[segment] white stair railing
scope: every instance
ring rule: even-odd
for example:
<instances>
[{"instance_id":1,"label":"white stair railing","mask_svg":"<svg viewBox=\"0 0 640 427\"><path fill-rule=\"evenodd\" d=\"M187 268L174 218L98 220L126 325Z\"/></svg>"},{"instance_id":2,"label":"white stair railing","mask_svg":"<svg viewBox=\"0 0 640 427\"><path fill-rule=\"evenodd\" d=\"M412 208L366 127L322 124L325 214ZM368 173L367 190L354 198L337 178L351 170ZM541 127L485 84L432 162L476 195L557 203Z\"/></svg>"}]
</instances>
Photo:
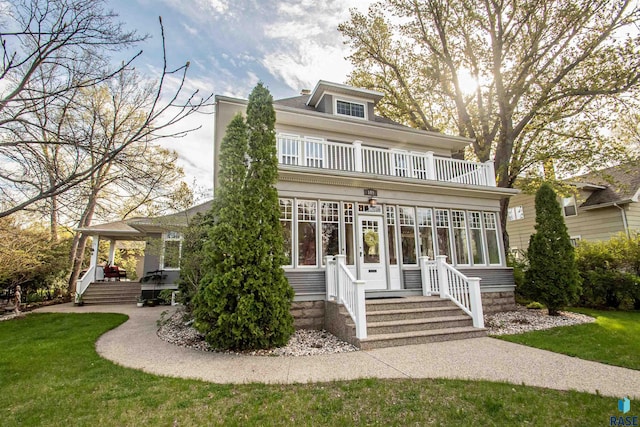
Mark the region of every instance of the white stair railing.
<instances>
[{"instance_id":1,"label":"white stair railing","mask_svg":"<svg viewBox=\"0 0 640 427\"><path fill-rule=\"evenodd\" d=\"M95 279L96 270L96 266L91 266L81 278L77 280L76 285L76 298L75 302L79 302L79 298L86 290L89 286Z\"/></svg>"},{"instance_id":2,"label":"white stair railing","mask_svg":"<svg viewBox=\"0 0 640 427\"><path fill-rule=\"evenodd\" d=\"M420 257L420 264L423 288L423 295L428 296L435 294L439 294L442 299L449 299L462 309L466 313L472 317L474 327L483 328L484 324L483 311L480 290L480 278L476 277L467 277L451 265L446 262L446 256L438 255L435 261L430 261L424 256Z\"/></svg>"},{"instance_id":3,"label":"white stair railing","mask_svg":"<svg viewBox=\"0 0 640 427\"><path fill-rule=\"evenodd\" d=\"M361 280L356 280L348 269L345 263L346 255L336 255L332 257L329 256L325 257L326 268L327 300L335 299L338 304L343 304L345 308L354 322L356 329L356 338L363 339L367 337L365 298L365 281Z\"/></svg>"}]
</instances>

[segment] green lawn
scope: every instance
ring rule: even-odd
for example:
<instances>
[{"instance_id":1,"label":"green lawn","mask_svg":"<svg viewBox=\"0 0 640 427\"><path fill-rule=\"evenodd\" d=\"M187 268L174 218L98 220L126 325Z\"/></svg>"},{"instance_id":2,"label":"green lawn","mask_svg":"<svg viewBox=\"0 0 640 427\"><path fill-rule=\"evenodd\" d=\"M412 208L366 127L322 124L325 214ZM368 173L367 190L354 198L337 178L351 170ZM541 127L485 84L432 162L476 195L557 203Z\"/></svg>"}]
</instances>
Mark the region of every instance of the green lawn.
<instances>
[{"instance_id":1,"label":"green lawn","mask_svg":"<svg viewBox=\"0 0 640 427\"><path fill-rule=\"evenodd\" d=\"M605 311L586 309L573 309L574 311L590 315L596 318L596 323L554 328L547 330L529 332L516 335L507 335L496 337L509 341L581 358L633 369L640 370L640 312Z\"/></svg>"},{"instance_id":2,"label":"green lawn","mask_svg":"<svg viewBox=\"0 0 640 427\"><path fill-rule=\"evenodd\" d=\"M191 380L165 378L118 366L98 357L93 344L101 334L125 321L126 316L114 314L31 314L22 319L0 322L0 424L4 426L151 425L326 425L540 425L608 425L608 416L616 413L617 399L575 392L565 392L499 383L441 380L365 380L298 385L220 385Z\"/></svg>"}]
</instances>

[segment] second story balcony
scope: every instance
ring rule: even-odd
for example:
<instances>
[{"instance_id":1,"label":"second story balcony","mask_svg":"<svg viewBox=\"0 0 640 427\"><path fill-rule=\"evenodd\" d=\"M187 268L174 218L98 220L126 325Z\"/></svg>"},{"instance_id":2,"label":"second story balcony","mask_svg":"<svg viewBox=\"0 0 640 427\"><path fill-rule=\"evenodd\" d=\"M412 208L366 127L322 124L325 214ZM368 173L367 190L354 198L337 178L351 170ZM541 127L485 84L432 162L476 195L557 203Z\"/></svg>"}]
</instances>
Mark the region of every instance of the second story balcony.
<instances>
[{"instance_id":1,"label":"second story balcony","mask_svg":"<svg viewBox=\"0 0 640 427\"><path fill-rule=\"evenodd\" d=\"M308 137L279 133L277 137L278 164L332 170L365 173L369 174L456 183L467 185L496 187L494 166L493 162L481 163L436 156L431 152L418 152L395 149L385 149L363 145L359 140L350 144L334 142L319 138Z\"/></svg>"}]
</instances>

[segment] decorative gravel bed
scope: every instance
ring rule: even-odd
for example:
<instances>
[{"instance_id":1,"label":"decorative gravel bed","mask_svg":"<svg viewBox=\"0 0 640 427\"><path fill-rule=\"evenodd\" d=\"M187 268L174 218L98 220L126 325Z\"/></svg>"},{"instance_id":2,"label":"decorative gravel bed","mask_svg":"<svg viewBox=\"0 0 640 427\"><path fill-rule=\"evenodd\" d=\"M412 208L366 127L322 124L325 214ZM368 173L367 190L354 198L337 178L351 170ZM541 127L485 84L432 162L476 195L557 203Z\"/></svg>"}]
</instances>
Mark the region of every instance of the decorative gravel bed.
<instances>
[{"instance_id":1,"label":"decorative gravel bed","mask_svg":"<svg viewBox=\"0 0 640 427\"><path fill-rule=\"evenodd\" d=\"M595 318L587 315L577 313L561 311L559 316L549 316L546 310L534 310L519 306L517 310L513 311L485 315L485 325L489 330L489 335L503 335L516 334L536 330L542 330L562 326L569 326L578 324L595 322Z\"/></svg>"},{"instance_id":2,"label":"decorative gravel bed","mask_svg":"<svg viewBox=\"0 0 640 427\"><path fill-rule=\"evenodd\" d=\"M333 335L325 331L303 329L295 331L287 346L268 350L249 351L240 353L224 351L226 353L265 356L304 356L358 351L358 348L339 339ZM158 331L158 336L162 339L176 345L203 351L214 351L204 339L203 335L193 328L190 322L184 322L184 312L179 309L167 319L160 321L161 325Z\"/></svg>"},{"instance_id":3,"label":"decorative gravel bed","mask_svg":"<svg viewBox=\"0 0 640 427\"><path fill-rule=\"evenodd\" d=\"M520 306L516 311L495 313L485 316L485 325L489 330L489 334L496 335L516 334L529 331L594 322L594 318L581 314L569 312L560 312L561 316L548 316L546 310L530 310ZM302 356L359 351L356 347L342 341L328 332L322 331L302 329L295 332L287 346L273 349L242 352L216 351L226 353L265 356ZM179 308L173 315L160 321L158 336L165 341L180 346L198 350L215 352L204 339L203 335L193 328L192 323L184 320L184 312Z\"/></svg>"}]
</instances>

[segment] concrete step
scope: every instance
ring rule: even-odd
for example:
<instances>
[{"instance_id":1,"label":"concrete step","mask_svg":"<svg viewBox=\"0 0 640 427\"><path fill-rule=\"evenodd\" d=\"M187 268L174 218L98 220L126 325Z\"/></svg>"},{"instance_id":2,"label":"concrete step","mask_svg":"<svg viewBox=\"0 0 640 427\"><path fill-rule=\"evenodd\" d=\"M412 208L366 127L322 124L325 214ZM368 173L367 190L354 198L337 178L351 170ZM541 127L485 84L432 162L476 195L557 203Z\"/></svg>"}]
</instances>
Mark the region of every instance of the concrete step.
<instances>
[{"instance_id":1,"label":"concrete step","mask_svg":"<svg viewBox=\"0 0 640 427\"><path fill-rule=\"evenodd\" d=\"M390 298L380 299L366 300L366 312L382 311L406 309L413 309L429 307L457 307L450 300L437 297L428 297L421 296L417 297Z\"/></svg>"},{"instance_id":2,"label":"concrete step","mask_svg":"<svg viewBox=\"0 0 640 427\"><path fill-rule=\"evenodd\" d=\"M367 323L374 322L380 322L428 318L454 316L458 315L462 312L457 306L438 306L436 307L429 307L391 310L366 312Z\"/></svg>"},{"instance_id":3,"label":"concrete step","mask_svg":"<svg viewBox=\"0 0 640 427\"><path fill-rule=\"evenodd\" d=\"M360 341L360 349L365 350L397 346L420 344L453 340L483 337L487 336L487 330L471 327L458 327L454 328L437 329L422 331L417 331L398 333L374 335Z\"/></svg>"},{"instance_id":4,"label":"concrete step","mask_svg":"<svg viewBox=\"0 0 640 427\"><path fill-rule=\"evenodd\" d=\"M83 302L86 304L127 304L132 303L132 304L137 302L137 297L125 298L127 297L94 297L96 298L88 297L83 297Z\"/></svg>"},{"instance_id":5,"label":"concrete step","mask_svg":"<svg viewBox=\"0 0 640 427\"><path fill-rule=\"evenodd\" d=\"M473 322L470 316L464 315L458 315L456 316L451 316L427 318L412 319L377 322L371 322L367 324L367 332L369 337L380 335L419 331L441 329L465 327L473 326Z\"/></svg>"},{"instance_id":6,"label":"concrete step","mask_svg":"<svg viewBox=\"0 0 640 427\"><path fill-rule=\"evenodd\" d=\"M101 289L97 290L93 289L88 289L84 294L85 296L94 295L98 296L99 295L103 296L106 295L140 295L141 291L140 289L117 289L109 290Z\"/></svg>"}]
</instances>

